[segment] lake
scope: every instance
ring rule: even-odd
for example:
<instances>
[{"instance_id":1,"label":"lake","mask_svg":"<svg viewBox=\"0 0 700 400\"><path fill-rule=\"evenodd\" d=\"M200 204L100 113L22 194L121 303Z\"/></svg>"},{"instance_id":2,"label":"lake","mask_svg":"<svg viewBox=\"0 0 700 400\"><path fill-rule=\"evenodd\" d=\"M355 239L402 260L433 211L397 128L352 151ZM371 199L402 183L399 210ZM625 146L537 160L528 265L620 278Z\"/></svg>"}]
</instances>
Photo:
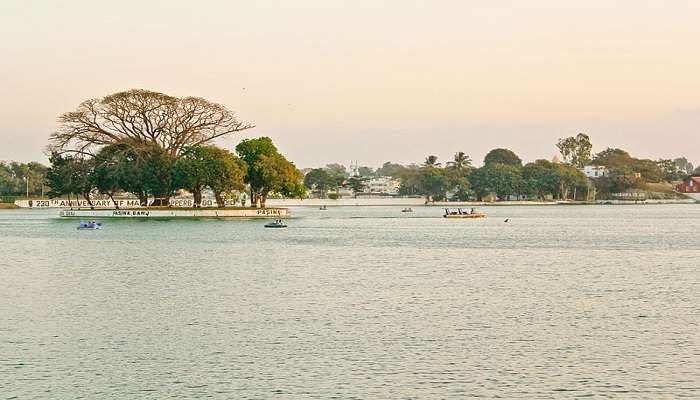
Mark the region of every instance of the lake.
<instances>
[{"instance_id":1,"label":"lake","mask_svg":"<svg viewBox=\"0 0 700 400\"><path fill-rule=\"evenodd\" d=\"M57 210L2 210L0 219L0 399L154 399L189 398L238 399L365 399L560 398L599 397L624 398L700 398L700 205L647 205L643 206L558 206L482 207L489 217L482 220L444 220L438 207L414 207L415 213L400 213L401 207L294 208L288 229L264 229L262 220L106 220L102 231L76 231L77 221L56 219Z\"/></svg>"}]
</instances>

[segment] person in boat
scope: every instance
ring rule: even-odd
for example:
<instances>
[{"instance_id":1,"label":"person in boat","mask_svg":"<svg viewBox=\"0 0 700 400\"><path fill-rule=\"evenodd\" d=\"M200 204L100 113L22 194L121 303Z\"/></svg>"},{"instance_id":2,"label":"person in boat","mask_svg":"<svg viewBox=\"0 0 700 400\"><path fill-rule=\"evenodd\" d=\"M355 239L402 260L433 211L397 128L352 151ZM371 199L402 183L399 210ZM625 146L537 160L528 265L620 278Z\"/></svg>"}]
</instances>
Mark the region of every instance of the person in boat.
<instances>
[{"instance_id":1,"label":"person in boat","mask_svg":"<svg viewBox=\"0 0 700 400\"><path fill-rule=\"evenodd\" d=\"M473 208L471 208L470 213L470 214L474 214L475 213L475 209Z\"/></svg>"}]
</instances>

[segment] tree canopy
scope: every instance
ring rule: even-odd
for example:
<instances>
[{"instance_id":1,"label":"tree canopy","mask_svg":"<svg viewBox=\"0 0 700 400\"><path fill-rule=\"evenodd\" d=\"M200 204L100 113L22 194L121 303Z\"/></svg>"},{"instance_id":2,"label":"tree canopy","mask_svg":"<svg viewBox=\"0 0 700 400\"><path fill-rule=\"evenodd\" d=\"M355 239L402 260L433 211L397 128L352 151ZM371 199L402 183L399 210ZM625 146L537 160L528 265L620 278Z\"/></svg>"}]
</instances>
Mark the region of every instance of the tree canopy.
<instances>
[{"instance_id":1,"label":"tree canopy","mask_svg":"<svg viewBox=\"0 0 700 400\"><path fill-rule=\"evenodd\" d=\"M236 190L241 190L245 189L244 177L247 172L245 163L229 151L215 146L197 146L187 149L174 165L173 170L174 179L177 187L182 187L193 194L195 208L201 205L203 189L208 186L212 191L219 206L223 207L225 203L224 197L226 193Z\"/></svg>"},{"instance_id":2,"label":"tree canopy","mask_svg":"<svg viewBox=\"0 0 700 400\"><path fill-rule=\"evenodd\" d=\"M470 182L475 193L480 197L485 196L493 192L501 199L506 199L508 196L522 193L522 179L521 168L515 165L498 162L494 162L488 164L483 167L476 170L470 175Z\"/></svg>"},{"instance_id":3,"label":"tree canopy","mask_svg":"<svg viewBox=\"0 0 700 400\"><path fill-rule=\"evenodd\" d=\"M375 173L378 176L385 176L396 177L400 175L406 168L402 165L397 163L393 163L389 161L384 163L381 167L376 170Z\"/></svg>"},{"instance_id":4,"label":"tree canopy","mask_svg":"<svg viewBox=\"0 0 700 400\"><path fill-rule=\"evenodd\" d=\"M223 106L198 97L186 97L180 98L157 92L140 89L134 89L116 93L101 98L89 99L82 102L75 111L67 112L58 117L59 129L50 136L50 151L58 153L72 153L93 155L103 146L122 144L132 147L155 147L163 149L170 158L175 158L187 148L208 143L217 138L223 137L253 127L253 125L239 121L233 113Z\"/></svg>"},{"instance_id":5,"label":"tree canopy","mask_svg":"<svg viewBox=\"0 0 700 400\"><path fill-rule=\"evenodd\" d=\"M508 149L498 148L492 150L485 156L484 161L484 165L499 164L509 165L514 166L522 166L522 160L512 151Z\"/></svg>"},{"instance_id":6,"label":"tree canopy","mask_svg":"<svg viewBox=\"0 0 700 400\"><path fill-rule=\"evenodd\" d=\"M592 146L589 136L583 133L580 133L574 137L570 137L558 140L557 146L565 162L577 168L582 168L590 161Z\"/></svg>"},{"instance_id":7,"label":"tree canopy","mask_svg":"<svg viewBox=\"0 0 700 400\"><path fill-rule=\"evenodd\" d=\"M321 198L325 198L327 191L336 187L336 180L332 173L330 173L326 168L316 168L307 173L304 178L304 183L307 188L320 194Z\"/></svg>"},{"instance_id":8,"label":"tree canopy","mask_svg":"<svg viewBox=\"0 0 700 400\"><path fill-rule=\"evenodd\" d=\"M26 195L28 189L30 195L38 195L42 193L47 167L37 162L22 163L18 162L6 162L0 161L0 195L22 196Z\"/></svg>"},{"instance_id":9,"label":"tree canopy","mask_svg":"<svg viewBox=\"0 0 700 400\"><path fill-rule=\"evenodd\" d=\"M305 193L303 181L304 177L294 164L281 155L268 136L254 139L245 139L236 146L236 151L247 166L247 174L245 180L249 186L252 204L260 203L264 207L269 193L273 192L292 197L302 197Z\"/></svg>"}]
</instances>

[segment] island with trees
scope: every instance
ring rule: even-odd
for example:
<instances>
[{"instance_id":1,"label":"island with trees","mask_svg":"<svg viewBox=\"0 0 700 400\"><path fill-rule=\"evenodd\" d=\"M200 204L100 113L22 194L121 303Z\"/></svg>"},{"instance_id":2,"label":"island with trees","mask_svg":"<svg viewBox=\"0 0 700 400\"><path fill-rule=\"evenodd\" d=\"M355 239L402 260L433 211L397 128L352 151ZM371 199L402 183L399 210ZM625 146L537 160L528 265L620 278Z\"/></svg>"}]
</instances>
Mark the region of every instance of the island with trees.
<instances>
[{"instance_id":1,"label":"island with trees","mask_svg":"<svg viewBox=\"0 0 700 400\"><path fill-rule=\"evenodd\" d=\"M271 193L304 198L303 173L280 153L269 137L242 140L236 147L234 152L216 145L214 141L254 127L238 120L232 112L222 106L197 97L178 98L155 92L137 89L113 94L103 98L86 100L74 111L62 114L59 118L59 129L51 135L48 147L50 166L44 170L48 197L82 197L92 209L97 196L108 197L117 209L119 204L114 197L128 195L138 199L140 207L171 207L170 198L184 192L193 196L192 208L201 208L204 191L214 196L218 209L237 202L246 205L238 196L246 192L253 207L265 208L267 196Z\"/></svg>"}]
</instances>

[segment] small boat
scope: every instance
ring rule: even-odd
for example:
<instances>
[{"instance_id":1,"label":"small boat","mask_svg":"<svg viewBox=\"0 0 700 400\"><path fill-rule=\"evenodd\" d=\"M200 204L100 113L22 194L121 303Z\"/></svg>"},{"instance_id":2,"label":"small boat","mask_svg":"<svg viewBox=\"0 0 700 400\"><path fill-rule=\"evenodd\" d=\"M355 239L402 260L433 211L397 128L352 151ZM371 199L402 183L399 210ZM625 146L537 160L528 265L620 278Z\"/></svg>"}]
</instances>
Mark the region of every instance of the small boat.
<instances>
[{"instance_id":1,"label":"small boat","mask_svg":"<svg viewBox=\"0 0 700 400\"><path fill-rule=\"evenodd\" d=\"M408 213L413 212L412 208L408 207L409 208L405 208L400 211L403 213Z\"/></svg>"},{"instance_id":2,"label":"small boat","mask_svg":"<svg viewBox=\"0 0 700 400\"><path fill-rule=\"evenodd\" d=\"M327 210L327 206L323 205L319 207L319 210Z\"/></svg>"},{"instance_id":3,"label":"small boat","mask_svg":"<svg viewBox=\"0 0 700 400\"><path fill-rule=\"evenodd\" d=\"M453 219L466 219L481 218L485 218L486 214L476 212L473 208L469 211L463 210L460 208L455 209L445 208L445 213L443 216L444 218Z\"/></svg>"},{"instance_id":4,"label":"small boat","mask_svg":"<svg viewBox=\"0 0 700 400\"><path fill-rule=\"evenodd\" d=\"M272 222L270 222L264 225L265 228L285 228L288 226L281 220L276 220Z\"/></svg>"},{"instance_id":5,"label":"small boat","mask_svg":"<svg viewBox=\"0 0 700 400\"><path fill-rule=\"evenodd\" d=\"M95 221L85 222L81 221L78 227L76 228L79 230L95 230L102 229L103 225L102 223L96 222Z\"/></svg>"}]
</instances>

